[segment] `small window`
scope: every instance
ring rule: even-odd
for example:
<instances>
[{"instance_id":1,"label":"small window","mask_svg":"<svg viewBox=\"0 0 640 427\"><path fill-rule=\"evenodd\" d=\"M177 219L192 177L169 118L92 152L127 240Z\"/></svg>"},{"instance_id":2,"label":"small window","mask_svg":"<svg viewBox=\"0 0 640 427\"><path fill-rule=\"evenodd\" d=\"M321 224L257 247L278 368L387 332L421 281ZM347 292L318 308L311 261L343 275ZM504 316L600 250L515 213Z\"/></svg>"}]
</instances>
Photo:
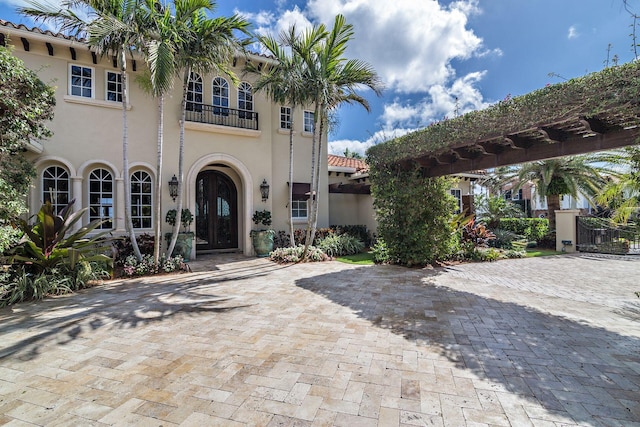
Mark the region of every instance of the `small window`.
<instances>
[{"instance_id":1,"label":"small window","mask_svg":"<svg viewBox=\"0 0 640 427\"><path fill-rule=\"evenodd\" d=\"M292 203L292 217L298 219L302 219L307 218L307 200L293 200Z\"/></svg>"},{"instance_id":2,"label":"small window","mask_svg":"<svg viewBox=\"0 0 640 427\"><path fill-rule=\"evenodd\" d=\"M304 123L304 132L313 133L314 125L314 113L310 111L304 111L303 115Z\"/></svg>"},{"instance_id":3,"label":"small window","mask_svg":"<svg viewBox=\"0 0 640 427\"><path fill-rule=\"evenodd\" d=\"M152 228L152 180L150 174L144 171L135 171L131 177L131 216L134 229L148 228Z\"/></svg>"},{"instance_id":4,"label":"small window","mask_svg":"<svg viewBox=\"0 0 640 427\"><path fill-rule=\"evenodd\" d=\"M456 199L458 208L457 209L455 213L459 213L462 212L462 193L460 189L450 189L450 194Z\"/></svg>"},{"instance_id":5,"label":"small window","mask_svg":"<svg viewBox=\"0 0 640 427\"><path fill-rule=\"evenodd\" d=\"M280 128L283 129L291 129L291 108L282 106L281 108L280 106Z\"/></svg>"},{"instance_id":6,"label":"small window","mask_svg":"<svg viewBox=\"0 0 640 427\"><path fill-rule=\"evenodd\" d=\"M93 68L76 65L70 65L69 84L69 89L70 95L89 98L94 98L94 72Z\"/></svg>"},{"instance_id":7,"label":"small window","mask_svg":"<svg viewBox=\"0 0 640 427\"><path fill-rule=\"evenodd\" d=\"M106 94L105 99L108 101L118 102L122 102L123 91L122 82L122 74L110 71L106 71Z\"/></svg>"},{"instance_id":8,"label":"small window","mask_svg":"<svg viewBox=\"0 0 640 427\"><path fill-rule=\"evenodd\" d=\"M201 75L191 72L188 84L187 96L186 111L194 111L201 112L203 108L203 87Z\"/></svg>"},{"instance_id":9,"label":"small window","mask_svg":"<svg viewBox=\"0 0 640 427\"><path fill-rule=\"evenodd\" d=\"M113 228L113 223L114 209L113 202L114 186L112 174L107 170L98 168L92 171L89 176L89 220L92 221L99 219L108 220L97 228L105 229L109 229Z\"/></svg>"},{"instance_id":10,"label":"small window","mask_svg":"<svg viewBox=\"0 0 640 427\"><path fill-rule=\"evenodd\" d=\"M516 201L518 200L522 200L522 189L519 189L517 192L513 193L512 194L512 200Z\"/></svg>"},{"instance_id":11,"label":"small window","mask_svg":"<svg viewBox=\"0 0 640 427\"><path fill-rule=\"evenodd\" d=\"M212 85L213 101L213 111L215 115L222 115L229 116L229 84L225 79L220 77L216 77L213 81Z\"/></svg>"},{"instance_id":12,"label":"small window","mask_svg":"<svg viewBox=\"0 0 640 427\"><path fill-rule=\"evenodd\" d=\"M49 202L53 205L54 211L57 215L69 203L70 187L69 178L69 174L67 170L59 166L52 166L45 169L42 176L42 198L43 202Z\"/></svg>"},{"instance_id":13,"label":"small window","mask_svg":"<svg viewBox=\"0 0 640 427\"><path fill-rule=\"evenodd\" d=\"M504 198L507 200L512 200L512 190L506 190L504 193Z\"/></svg>"},{"instance_id":14,"label":"small window","mask_svg":"<svg viewBox=\"0 0 640 427\"><path fill-rule=\"evenodd\" d=\"M252 88L250 84L246 82L241 82L238 89L238 100L239 118L246 119L253 119L253 105Z\"/></svg>"}]
</instances>

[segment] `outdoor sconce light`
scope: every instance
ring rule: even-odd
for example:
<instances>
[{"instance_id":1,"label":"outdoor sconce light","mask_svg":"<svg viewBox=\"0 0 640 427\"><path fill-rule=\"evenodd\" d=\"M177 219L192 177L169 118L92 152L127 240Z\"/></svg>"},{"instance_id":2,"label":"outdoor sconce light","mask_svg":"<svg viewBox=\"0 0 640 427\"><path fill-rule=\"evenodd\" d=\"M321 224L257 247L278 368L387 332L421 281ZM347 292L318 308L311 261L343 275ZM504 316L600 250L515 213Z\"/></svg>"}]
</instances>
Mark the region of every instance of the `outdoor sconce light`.
<instances>
[{"instance_id":1,"label":"outdoor sconce light","mask_svg":"<svg viewBox=\"0 0 640 427\"><path fill-rule=\"evenodd\" d=\"M178 182L177 178L174 174L170 181L168 182L170 197L172 197L174 203L176 199L178 194Z\"/></svg>"},{"instance_id":2,"label":"outdoor sconce light","mask_svg":"<svg viewBox=\"0 0 640 427\"><path fill-rule=\"evenodd\" d=\"M270 187L265 178L263 181L261 185L260 186L260 191L263 203L264 201L265 203L269 196L269 189Z\"/></svg>"}]
</instances>

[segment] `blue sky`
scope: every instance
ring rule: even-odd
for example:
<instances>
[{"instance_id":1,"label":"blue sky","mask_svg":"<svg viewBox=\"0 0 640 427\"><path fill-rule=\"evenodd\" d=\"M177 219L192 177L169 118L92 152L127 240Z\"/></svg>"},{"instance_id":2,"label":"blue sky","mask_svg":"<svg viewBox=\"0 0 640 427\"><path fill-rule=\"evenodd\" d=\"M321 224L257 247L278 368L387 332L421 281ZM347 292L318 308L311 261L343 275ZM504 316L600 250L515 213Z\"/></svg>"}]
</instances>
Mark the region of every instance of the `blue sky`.
<instances>
[{"instance_id":1,"label":"blue sky","mask_svg":"<svg viewBox=\"0 0 640 427\"><path fill-rule=\"evenodd\" d=\"M356 106L341 107L338 116L338 125L329 135L330 151L339 155L347 148L363 153L370 146L387 138L400 135L446 117L454 117L456 109L461 113L483 108L508 96L518 96L545 86L603 69L609 56L609 64L617 57L620 64L636 59L632 47L632 18L623 6L623 0L377 0L242 0L236 1L218 0L217 15L242 14L252 22L256 32L276 34L294 23L299 26L322 22L330 26L335 15L341 12L354 27L355 35L346 56L364 60L373 65L385 83L384 95L378 99L371 91L361 93L371 102L371 114ZM32 26L30 19L15 15L14 8L25 0L0 0L0 18ZM640 10L639 0L630 0L630 4Z\"/></svg>"}]
</instances>

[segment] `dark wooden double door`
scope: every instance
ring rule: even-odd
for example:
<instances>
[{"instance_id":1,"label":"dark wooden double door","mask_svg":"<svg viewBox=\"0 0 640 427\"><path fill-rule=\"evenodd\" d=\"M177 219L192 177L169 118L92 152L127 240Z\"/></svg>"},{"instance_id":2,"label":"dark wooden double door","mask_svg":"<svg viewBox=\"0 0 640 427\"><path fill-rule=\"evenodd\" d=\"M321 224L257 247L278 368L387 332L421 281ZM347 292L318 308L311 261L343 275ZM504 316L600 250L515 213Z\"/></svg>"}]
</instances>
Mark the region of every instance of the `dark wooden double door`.
<instances>
[{"instance_id":1,"label":"dark wooden double door","mask_svg":"<svg viewBox=\"0 0 640 427\"><path fill-rule=\"evenodd\" d=\"M197 250L229 249L238 247L237 190L232 180L226 175L218 171L203 171L198 174L196 182L196 240Z\"/></svg>"}]
</instances>

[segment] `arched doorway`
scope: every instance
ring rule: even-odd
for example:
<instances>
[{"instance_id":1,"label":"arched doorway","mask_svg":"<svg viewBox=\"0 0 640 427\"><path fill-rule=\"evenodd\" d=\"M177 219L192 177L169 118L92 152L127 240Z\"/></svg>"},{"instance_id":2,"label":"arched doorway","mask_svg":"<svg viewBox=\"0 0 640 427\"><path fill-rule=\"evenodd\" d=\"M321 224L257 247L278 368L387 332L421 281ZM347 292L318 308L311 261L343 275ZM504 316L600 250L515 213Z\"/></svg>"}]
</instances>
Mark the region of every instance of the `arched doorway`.
<instances>
[{"instance_id":1,"label":"arched doorway","mask_svg":"<svg viewBox=\"0 0 640 427\"><path fill-rule=\"evenodd\" d=\"M203 250L226 249L238 248L238 223L237 200L237 189L233 182L227 175L215 170L208 170L198 173L196 180L196 250Z\"/></svg>"}]
</instances>

